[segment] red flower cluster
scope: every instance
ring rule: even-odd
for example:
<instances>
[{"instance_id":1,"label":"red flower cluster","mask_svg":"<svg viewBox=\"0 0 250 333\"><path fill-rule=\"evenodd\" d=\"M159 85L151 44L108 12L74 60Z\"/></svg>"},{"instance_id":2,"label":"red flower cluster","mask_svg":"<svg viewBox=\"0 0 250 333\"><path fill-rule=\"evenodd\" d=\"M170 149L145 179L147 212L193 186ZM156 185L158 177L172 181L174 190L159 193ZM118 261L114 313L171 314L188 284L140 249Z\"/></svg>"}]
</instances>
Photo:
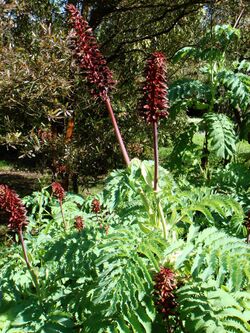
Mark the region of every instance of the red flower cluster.
<instances>
[{"instance_id":1,"label":"red flower cluster","mask_svg":"<svg viewBox=\"0 0 250 333\"><path fill-rule=\"evenodd\" d=\"M156 305L161 313L165 315L166 316L175 314L175 311L177 304L175 296L172 292L177 289L177 283L176 279L175 274L171 269L162 267L160 270L160 272L156 275L154 279L155 283L154 290L155 288L155 295L157 299L156 301Z\"/></svg>"},{"instance_id":2,"label":"red flower cluster","mask_svg":"<svg viewBox=\"0 0 250 333\"><path fill-rule=\"evenodd\" d=\"M21 230L22 228L28 224L27 218L26 213L27 215L27 212L21 200L15 191L10 189L7 185L2 185L1 183L0 188L0 208L10 214L10 216L8 226L9 229L15 231Z\"/></svg>"},{"instance_id":3,"label":"red flower cluster","mask_svg":"<svg viewBox=\"0 0 250 333\"><path fill-rule=\"evenodd\" d=\"M95 37L92 31L87 22L83 18L75 7L75 6L71 4L66 7L70 13L70 20L72 24L73 28L73 32L71 36L71 43L70 47L74 50L75 58L77 59L79 66L85 73L87 77L88 82L91 87L91 93L96 97L100 96L104 100L106 99L108 90L110 90L114 87L115 83L112 76L112 73L108 67L106 61L100 51Z\"/></svg>"},{"instance_id":4,"label":"red flower cluster","mask_svg":"<svg viewBox=\"0 0 250 333\"><path fill-rule=\"evenodd\" d=\"M84 224L83 218L81 216L77 216L75 219L75 227L79 232L84 229L85 225Z\"/></svg>"},{"instance_id":5,"label":"red flower cluster","mask_svg":"<svg viewBox=\"0 0 250 333\"><path fill-rule=\"evenodd\" d=\"M140 109L140 113L148 123L158 122L159 119L167 117L169 113L167 110L169 106L167 96L166 73L166 60L164 54L161 52L156 52L148 59L147 64L145 71L146 80L143 87L143 96L141 100Z\"/></svg>"},{"instance_id":6,"label":"red flower cluster","mask_svg":"<svg viewBox=\"0 0 250 333\"><path fill-rule=\"evenodd\" d=\"M101 209L99 200L95 199L93 199L92 204L92 212L96 213L96 214L100 212Z\"/></svg>"},{"instance_id":7,"label":"red flower cluster","mask_svg":"<svg viewBox=\"0 0 250 333\"><path fill-rule=\"evenodd\" d=\"M65 192L63 188L60 183L56 182L53 182L51 186L52 188L52 194L58 199L61 204L65 196Z\"/></svg>"}]
</instances>

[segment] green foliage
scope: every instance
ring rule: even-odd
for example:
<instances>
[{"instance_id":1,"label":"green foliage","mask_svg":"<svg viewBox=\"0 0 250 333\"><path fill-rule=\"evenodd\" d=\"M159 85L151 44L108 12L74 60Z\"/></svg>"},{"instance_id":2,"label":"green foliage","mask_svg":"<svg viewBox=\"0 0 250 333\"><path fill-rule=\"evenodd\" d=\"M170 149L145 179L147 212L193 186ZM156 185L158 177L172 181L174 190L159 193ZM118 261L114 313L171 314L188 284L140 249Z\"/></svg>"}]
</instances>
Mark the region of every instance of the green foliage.
<instances>
[{"instance_id":1,"label":"green foliage","mask_svg":"<svg viewBox=\"0 0 250 333\"><path fill-rule=\"evenodd\" d=\"M191 274L194 279L198 278L205 282L209 278L213 278L217 283L218 287L223 285L230 291L234 292L249 288L250 284L249 267L249 259L250 253L248 244L241 240L235 237L229 236L223 231L213 227L211 228L207 228L200 232L198 232L199 228L191 227L187 237L187 242L182 242L182 246L178 245L178 253L175 262L175 269L181 269L187 274ZM167 252L172 250L166 250Z\"/></svg>"},{"instance_id":2,"label":"green foliage","mask_svg":"<svg viewBox=\"0 0 250 333\"><path fill-rule=\"evenodd\" d=\"M243 110L244 111L246 111L250 103L250 79L248 75L241 72L235 72L231 70L230 70L225 69L217 73L218 77L218 80L228 89L228 93L227 97L228 97L230 102L233 107L237 107L238 104ZM239 66L239 70L243 67Z\"/></svg>"},{"instance_id":3,"label":"green foliage","mask_svg":"<svg viewBox=\"0 0 250 333\"><path fill-rule=\"evenodd\" d=\"M164 228L164 225L158 224L161 217L161 206L167 221L167 229L172 235L177 234L186 234L189 224L198 224L204 227L214 225L219 228L225 228L228 232L241 237L245 235L245 228L242 224L244 219L244 212L241 206L234 200L222 195L214 194L209 188L205 187L194 188L187 182L182 182L178 185L173 179L170 173L160 167L159 176L159 184L161 191L157 194L152 190L153 172L153 166L151 162L132 160L130 167L126 170L116 171L110 175L107 185L104 191L104 198L107 206L114 210L119 217L123 220L129 221L129 223L137 223L144 231Z\"/></svg>"},{"instance_id":4,"label":"green foliage","mask_svg":"<svg viewBox=\"0 0 250 333\"><path fill-rule=\"evenodd\" d=\"M209 228L199 232L197 228L191 227L186 242L182 241L167 249L165 253L166 257L166 261L170 260L174 267L180 271L186 276L186 284L177 291L178 298L180 306L180 316L185 323L185 331L190 332L247 332L250 327L248 322L250 306L249 291L250 286L249 263L250 250L247 244L234 237L230 237L224 232L214 228Z\"/></svg>"},{"instance_id":5,"label":"green foliage","mask_svg":"<svg viewBox=\"0 0 250 333\"><path fill-rule=\"evenodd\" d=\"M198 79L188 78L176 81L170 87L170 93L171 107L174 109L184 109L188 112L195 113L203 119L197 128L200 132L205 130L205 134L210 140L209 150L214 152L219 159L230 160L235 154L236 135L233 123L229 119L236 120L237 129L241 138L248 138L249 130L248 111L250 100L250 82L247 72L249 65L247 61L239 62L234 62L230 61L229 47L240 38L240 31L228 25L218 25L208 32L201 38L196 46L182 48L176 53L173 59L174 62L190 59L200 64L198 71ZM204 161L203 168L207 167L208 154L207 147L207 143L205 140L203 152L201 157Z\"/></svg>"},{"instance_id":6,"label":"green foliage","mask_svg":"<svg viewBox=\"0 0 250 333\"><path fill-rule=\"evenodd\" d=\"M7 171L12 169L13 167L14 166L10 163L4 160L0 160L0 170L3 171Z\"/></svg>"},{"instance_id":7,"label":"green foliage","mask_svg":"<svg viewBox=\"0 0 250 333\"><path fill-rule=\"evenodd\" d=\"M98 253L97 244L106 235L104 217L95 214L80 211L79 207L83 204L83 198L68 194L63 205L67 221L70 226L70 234L65 236L61 220L57 214L58 204L52 200L46 202L47 194L45 189L40 197L37 192L32 196L25 199L30 203L45 196L46 209L52 212L41 220L41 215L34 215L31 221L25 236L29 259L38 278L39 284L39 290L35 289L29 271L25 265L20 246L13 245L10 250L6 248L4 258L0 262L1 297L0 304L1 312L0 321L5 332L13 332L10 330L19 327L25 332L77 332L76 323L80 324L89 301L86 295L91 286L90 282L96 278L96 273L94 261ZM79 215L83 217L83 229L80 233L74 226L74 217Z\"/></svg>"},{"instance_id":8,"label":"green foliage","mask_svg":"<svg viewBox=\"0 0 250 333\"><path fill-rule=\"evenodd\" d=\"M233 157L235 153L236 149L236 135L234 131L234 126L230 119L226 115L222 114L217 114L209 113L204 116L203 120L205 129L208 135L208 139L212 141L210 142L211 150L215 152L216 156L225 159L229 159Z\"/></svg>"},{"instance_id":9,"label":"green foliage","mask_svg":"<svg viewBox=\"0 0 250 333\"><path fill-rule=\"evenodd\" d=\"M183 233L187 230L187 224L185 223L200 225L203 227L215 225L218 228L223 228L229 233L241 237L246 235L245 227L243 226L244 214L242 207L234 200L225 196L212 193L205 188L201 188L197 189L192 189L188 191L182 191L177 194L177 199L170 210L171 214L171 222L176 224L177 228L179 226Z\"/></svg>"},{"instance_id":10,"label":"green foliage","mask_svg":"<svg viewBox=\"0 0 250 333\"><path fill-rule=\"evenodd\" d=\"M249 332L250 327L248 322L250 305L249 292L241 292L231 293L225 288L217 288L217 284L215 280L210 279L206 282L196 281L181 288L178 292L178 299L180 303L180 317L185 323L185 332L200 332L215 333L240 332L245 333Z\"/></svg>"},{"instance_id":11,"label":"green foliage","mask_svg":"<svg viewBox=\"0 0 250 333\"><path fill-rule=\"evenodd\" d=\"M198 130L198 125L194 123L189 125L187 129L176 138L175 144L171 153L167 161L167 167L174 173L181 174L186 173L188 168L196 168L196 172L198 166L198 171L199 173L200 165L201 151L201 147L194 142L194 137Z\"/></svg>"},{"instance_id":12,"label":"green foliage","mask_svg":"<svg viewBox=\"0 0 250 333\"><path fill-rule=\"evenodd\" d=\"M152 162L134 159L126 170L112 172L102 194L85 198L70 194L63 200L63 210L69 229L65 234L59 203L46 188L24 199L29 213L29 223L25 235L28 256L38 281L37 287L26 265L16 236L9 248L3 248L0 263L0 328L4 333L25 332L85 332L144 333L173 331L177 333L192 332L248 332L250 304L249 293L249 246L241 239L247 235L243 220L249 208L248 170L230 166L211 172L212 179L200 186L191 185L185 174L177 180L165 168L160 168L159 191L153 192L154 167ZM4 24L13 18L14 26L3 29L9 33L1 39L3 64L0 68L4 78L0 83L2 94L0 105L2 109L1 142L10 146L26 145L29 157L38 153L58 159L75 171L85 168L105 172L116 154L113 144L113 132L106 125L106 115L97 112L99 106L88 98L78 73L73 77L74 63L68 72L70 59L65 42L63 29L55 29L48 23L59 9L55 4L40 7L31 0L26 3L12 4L10 15L4 3ZM230 160L236 153L236 137L231 118L239 116L237 126L242 138L249 136L249 79L247 75L250 66L246 61L235 64L227 54L233 42L240 39L240 31L227 25L213 27L194 47L186 47L176 53L174 60L181 61L189 58L202 64L197 77L178 80L172 84L169 95L172 109L176 112L198 110L204 122L194 124L180 136L172 154L175 166L186 162L180 173L192 162L193 172L201 167L200 159L210 150L219 159ZM171 46L170 55L178 47L175 36L182 37L183 33L176 23L191 11L195 12L195 24L200 30L206 20L200 21L202 4L185 3L171 4L165 13L166 4L150 1L145 6L132 1L112 2L95 1L83 8L96 30L104 51L111 56L117 68L117 77L122 76L121 91L114 96L115 111L119 112L119 123L125 124L124 131L132 155L146 154L143 148L146 130L141 128L136 115L127 111L135 108L135 83L140 80L140 67L146 52L162 45ZM154 277L164 262L174 269L182 285L177 292L179 307L167 323L157 314L154 302ZM67 118L74 113L76 139L66 146L64 138ZM39 139L35 129L54 129L58 136L50 143ZM92 198L100 199L101 210L98 214L92 211ZM84 230L75 229L75 217L82 217ZM173 39L166 40L164 33L175 28ZM201 137L200 143L195 142L194 137L198 132ZM188 15L182 24L188 25ZM118 99L125 95L124 104ZM32 10L28 15L27 3ZM182 8L181 16L177 15ZM233 194L235 201L228 193Z\"/></svg>"},{"instance_id":13,"label":"green foliage","mask_svg":"<svg viewBox=\"0 0 250 333\"><path fill-rule=\"evenodd\" d=\"M117 332L152 332L152 324L156 318L156 313L152 297L151 296L153 287L152 272L159 270L159 260L161 259L165 243L156 233L144 235L140 233L138 229L133 228L129 231L124 229L120 229L106 238L99 246L100 254L95 263L99 273L96 282L96 286L90 291L95 309L99 308L99 314L94 323L92 321L92 317L87 323L86 332L99 332L98 328L98 323L101 327L104 323ZM100 332L106 332L105 329Z\"/></svg>"},{"instance_id":14,"label":"green foliage","mask_svg":"<svg viewBox=\"0 0 250 333\"><path fill-rule=\"evenodd\" d=\"M250 188L249 179L249 167L243 164L235 163L232 163L223 168L218 168L212 171L212 175L208 186L212 186L216 192L226 194L230 196L240 203L245 211L250 208L249 192Z\"/></svg>"},{"instance_id":15,"label":"green foliage","mask_svg":"<svg viewBox=\"0 0 250 333\"><path fill-rule=\"evenodd\" d=\"M80 329L90 333L123 332L149 333L166 331L164 319L157 313L154 301L154 277L162 265L166 263L175 270L181 285L177 293L179 306L175 315L170 316L168 325L178 332L208 332L207 323L213 320L216 328L237 332L236 327L243 332L248 329L247 317L249 309L246 293L249 289L249 246L240 238L246 234L243 224L244 214L241 205L231 198L214 193L212 189L207 187L193 187L184 178L176 182L167 170L160 168L159 181L160 189L157 193L152 190L154 170L152 161L141 161L134 159L126 170L114 171L109 177L103 194L84 198L68 193L63 202L63 210L69 227L68 234L64 230L59 205L56 199L52 197L48 188L44 188L42 192L36 192L24 199L30 214L30 222L25 235L28 256L38 280L38 287L34 283L30 272L25 265L20 245L14 244L9 248L3 249L3 255L0 261L1 298L0 303L0 326L3 332L9 333L19 329L24 332L76 332ZM92 211L93 198L100 200L101 211L97 214ZM83 219L83 229L79 231L74 226L77 215Z\"/></svg>"},{"instance_id":16,"label":"green foliage","mask_svg":"<svg viewBox=\"0 0 250 333\"><path fill-rule=\"evenodd\" d=\"M169 98L171 105L171 111L173 108L173 112L175 112L175 109L179 110L185 108L187 109L192 107L198 110L207 110L209 106L207 101L211 98L210 93L210 89L209 85L205 83L198 80L188 79L184 79L175 81L170 85L169 90Z\"/></svg>"},{"instance_id":17,"label":"green foliage","mask_svg":"<svg viewBox=\"0 0 250 333\"><path fill-rule=\"evenodd\" d=\"M20 333L33 332L46 333L51 332L64 333L75 332L74 327L73 321L68 313L65 313L61 311L53 311L45 313L42 308L41 305L37 304L37 300L31 298L27 301L23 301L7 310L4 314L0 315L0 324L1 332L6 333Z\"/></svg>"},{"instance_id":18,"label":"green foliage","mask_svg":"<svg viewBox=\"0 0 250 333\"><path fill-rule=\"evenodd\" d=\"M43 230L46 234L55 233L59 230L62 230L63 222L59 203L57 199L52 196L49 187L41 189L41 192L33 192L31 196L26 196L23 200L25 204L29 211L29 222L28 229L30 232L37 233ZM80 196L67 193L62 205L64 213L66 214L68 222L70 223L70 228L72 228L74 224L75 218L78 216L84 216L84 215L81 209L84 203L84 199ZM50 221L53 220L53 223Z\"/></svg>"},{"instance_id":19,"label":"green foliage","mask_svg":"<svg viewBox=\"0 0 250 333\"><path fill-rule=\"evenodd\" d=\"M233 27L229 25L217 25L211 30L213 31L208 30L204 36L199 41L199 46L191 47L184 47L178 51L176 53L173 59L174 62L177 62L182 59L189 58L194 58L195 60L212 61L221 60L229 44L240 38L240 30ZM217 42L216 49L213 44L213 43Z\"/></svg>"}]
</instances>

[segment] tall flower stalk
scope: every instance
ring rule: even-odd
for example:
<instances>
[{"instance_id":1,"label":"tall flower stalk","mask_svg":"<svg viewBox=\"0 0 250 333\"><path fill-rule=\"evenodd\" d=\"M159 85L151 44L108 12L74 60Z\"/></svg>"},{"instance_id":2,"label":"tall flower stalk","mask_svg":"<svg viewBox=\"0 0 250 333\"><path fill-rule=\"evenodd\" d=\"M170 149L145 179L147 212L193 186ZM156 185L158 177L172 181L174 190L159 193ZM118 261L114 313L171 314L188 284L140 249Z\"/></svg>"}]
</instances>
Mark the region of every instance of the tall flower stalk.
<instances>
[{"instance_id":1,"label":"tall flower stalk","mask_svg":"<svg viewBox=\"0 0 250 333\"><path fill-rule=\"evenodd\" d=\"M29 271L35 286L39 296L40 294L40 290L38 278L28 258L27 250L25 244L23 236L23 228L28 225L27 216L27 212L21 200L15 191L11 189L6 185L0 184L0 209L4 210L5 212L9 214L8 228L14 232L17 232L20 240L23 252L25 262Z\"/></svg>"},{"instance_id":2,"label":"tall flower stalk","mask_svg":"<svg viewBox=\"0 0 250 333\"><path fill-rule=\"evenodd\" d=\"M158 172L159 166L158 143L158 124L159 120L168 116L168 106L166 76L166 60L164 54L161 52L154 52L151 56L147 61L145 72L145 82L143 86L143 96L141 100L140 109L140 113L143 117L147 123L152 124L153 133L154 151L154 190L157 191L158 189Z\"/></svg>"},{"instance_id":3,"label":"tall flower stalk","mask_svg":"<svg viewBox=\"0 0 250 333\"><path fill-rule=\"evenodd\" d=\"M64 216L63 205L62 207L63 200L65 196L65 192L63 188L60 183L57 182L53 182L51 186L52 190L52 193L54 197L56 197L59 203L64 227L65 232L67 232L68 228L68 226Z\"/></svg>"},{"instance_id":4,"label":"tall flower stalk","mask_svg":"<svg viewBox=\"0 0 250 333\"><path fill-rule=\"evenodd\" d=\"M117 139L126 165L129 165L130 161L129 157L120 132L113 110L109 95L109 92L114 88L115 84L111 70L108 68L107 63L100 51L95 37L90 27L87 22L80 14L73 4L69 4L67 8L70 14L70 21L72 25L73 31L71 35L71 47L74 53L77 63L86 76L90 91L94 97L100 97L105 104L109 114L115 133Z\"/></svg>"}]
</instances>

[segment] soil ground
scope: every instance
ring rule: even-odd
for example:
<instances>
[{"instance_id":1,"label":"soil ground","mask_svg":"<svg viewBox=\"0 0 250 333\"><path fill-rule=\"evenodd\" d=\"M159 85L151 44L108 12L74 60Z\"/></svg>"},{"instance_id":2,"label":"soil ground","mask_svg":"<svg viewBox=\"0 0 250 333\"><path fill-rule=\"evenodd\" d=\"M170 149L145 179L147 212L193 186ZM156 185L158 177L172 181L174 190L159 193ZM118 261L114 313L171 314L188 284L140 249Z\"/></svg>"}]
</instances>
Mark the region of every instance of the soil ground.
<instances>
[{"instance_id":1,"label":"soil ground","mask_svg":"<svg viewBox=\"0 0 250 333\"><path fill-rule=\"evenodd\" d=\"M42 175L38 173L32 172L18 171L14 171L0 170L0 184L5 184L7 185L16 191L20 197L30 194L34 191L41 189L41 181Z\"/></svg>"}]
</instances>

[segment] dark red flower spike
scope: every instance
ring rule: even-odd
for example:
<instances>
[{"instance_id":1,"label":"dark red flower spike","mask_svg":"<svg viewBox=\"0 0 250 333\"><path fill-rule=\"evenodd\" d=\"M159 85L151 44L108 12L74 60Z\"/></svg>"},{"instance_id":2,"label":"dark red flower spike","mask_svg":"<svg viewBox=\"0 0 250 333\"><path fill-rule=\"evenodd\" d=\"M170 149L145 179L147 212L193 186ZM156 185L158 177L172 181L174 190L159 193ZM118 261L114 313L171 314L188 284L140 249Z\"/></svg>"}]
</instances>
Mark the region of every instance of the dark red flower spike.
<instances>
[{"instance_id":1,"label":"dark red flower spike","mask_svg":"<svg viewBox=\"0 0 250 333\"><path fill-rule=\"evenodd\" d=\"M67 8L70 14L70 19L73 29L70 38L71 42L70 46L74 53L77 62L81 70L85 73L87 81L90 86L91 93L96 97L100 97L105 102L115 133L118 142L126 165L129 165L130 160L125 146L118 126L116 120L111 103L108 93L112 90L115 84L111 70L108 68L107 63L100 51L95 37L87 22L80 14L73 4L68 4Z\"/></svg>"},{"instance_id":2,"label":"dark red flower spike","mask_svg":"<svg viewBox=\"0 0 250 333\"><path fill-rule=\"evenodd\" d=\"M64 216L63 207L63 200L65 197L65 192L63 188L60 183L56 182L53 182L51 186L52 188L52 192L53 196L57 198L60 206L61 213L64 226L65 233L66 231L67 233L68 226Z\"/></svg>"},{"instance_id":3,"label":"dark red flower spike","mask_svg":"<svg viewBox=\"0 0 250 333\"><path fill-rule=\"evenodd\" d=\"M9 214L8 228L13 231L18 233L20 241L22 246L24 257L27 266L31 271L31 266L28 257L23 236L23 228L28 224L27 217L27 212L22 202L17 193L6 185L0 184L0 208Z\"/></svg>"},{"instance_id":4,"label":"dark red flower spike","mask_svg":"<svg viewBox=\"0 0 250 333\"><path fill-rule=\"evenodd\" d=\"M155 283L154 290L155 288L156 304L157 308L164 316L173 315L175 314L177 305L176 298L174 294L174 292L177 288L177 282L175 274L171 269L163 267L161 267L160 272L156 275L154 279Z\"/></svg>"},{"instance_id":5,"label":"dark red flower spike","mask_svg":"<svg viewBox=\"0 0 250 333\"><path fill-rule=\"evenodd\" d=\"M60 183L56 182L53 182L51 186L52 188L52 192L53 196L55 196L57 198L59 202L62 202L65 196L65 192L63 188Z\"/></svg>"},{"instance_id":6,"label":"dark red flower spike","mask_svg":"<svg viewBox=\"0 0 250 333\"><path fill-rule=\"evenodd\" d=\"M159 164L158 149L158 128L157 130L158 121L162 118L166 118L169 114L167 110L169 106L167 96L166 71L166 60L164 54L161 52L154 52L148 60L146 66L145 71L145 75L146 79L142 89L143 95L140 105L140 113L147 122L152 124L153 129L154 149L154 159L155 163L154 180L154 191L158 192L158 168Z\"/></svg>"},{"instance_id":7,"label":"dark red flower spike","mask_svg":"<svg viewBox=\"0 0 250 333\"><path fill-rule=\"evenodd\" d=\"M77 216L75 219L75 227L79 232L85 228L84 221L82 217L81 216Z\"/></svg>"},{"instance_id":8,"label":"dark red flower spike","mask_svg":"<svg viewBox=\"0 0 250 333\"><path fill-rule=\"evenodd\" d=\"M165 55L161 52L154 52L148 60L145 70L145 75L146 79L142 89L143 91L143 96L141 102L140 109L140 113L148 123L157 122L162 118L166 118L169 114L167 110L169 108L167 96L167 90L168 88L166 82L166 62Z\"/></svg>"},{"instance_id":9,"label":"dark red flower spike","mask_svg":"<svg viewBox=\"0 0 250 333\"><path fill-rule=\"evenodd\" d=\"M15 191L10 189L7 185L0 185L0 208L10 214L8 226L9 230L16 231L20 230L28 224L27 217L27 212L21 200Z\"/></svg>"},{"instance_id":10,"label":"dark red flower spike","mask_svg":"<svg viewBox=\"0 0 250 333\"><path fill-rule=\"evenodd\" d=\"M95 37L88 23L81 15L74 5L70 4L66 7L70 14L70 21L73 27L73 31L70 37L71 43L71 47L74 52L75 57L79 66L84 72L86 74L87 80L90 85L92 94L97 97L100 96L104 101L107 97L107 93L114 87L115 83L111 70L108 68L107 63L100 51Z\"/></svg>"},{"instance_id":11,"label":"dark red flower spike","mask_svg":"<svg viewBox=\"0 0 250 333\"><path fill-rule=\"evenodd\" d=\"M100 212L101 208L100 203L98 199L93 199L92 203L91 207L92 205L92 212L96 213L97 214Z\"/></svg>"}]
</instances>

